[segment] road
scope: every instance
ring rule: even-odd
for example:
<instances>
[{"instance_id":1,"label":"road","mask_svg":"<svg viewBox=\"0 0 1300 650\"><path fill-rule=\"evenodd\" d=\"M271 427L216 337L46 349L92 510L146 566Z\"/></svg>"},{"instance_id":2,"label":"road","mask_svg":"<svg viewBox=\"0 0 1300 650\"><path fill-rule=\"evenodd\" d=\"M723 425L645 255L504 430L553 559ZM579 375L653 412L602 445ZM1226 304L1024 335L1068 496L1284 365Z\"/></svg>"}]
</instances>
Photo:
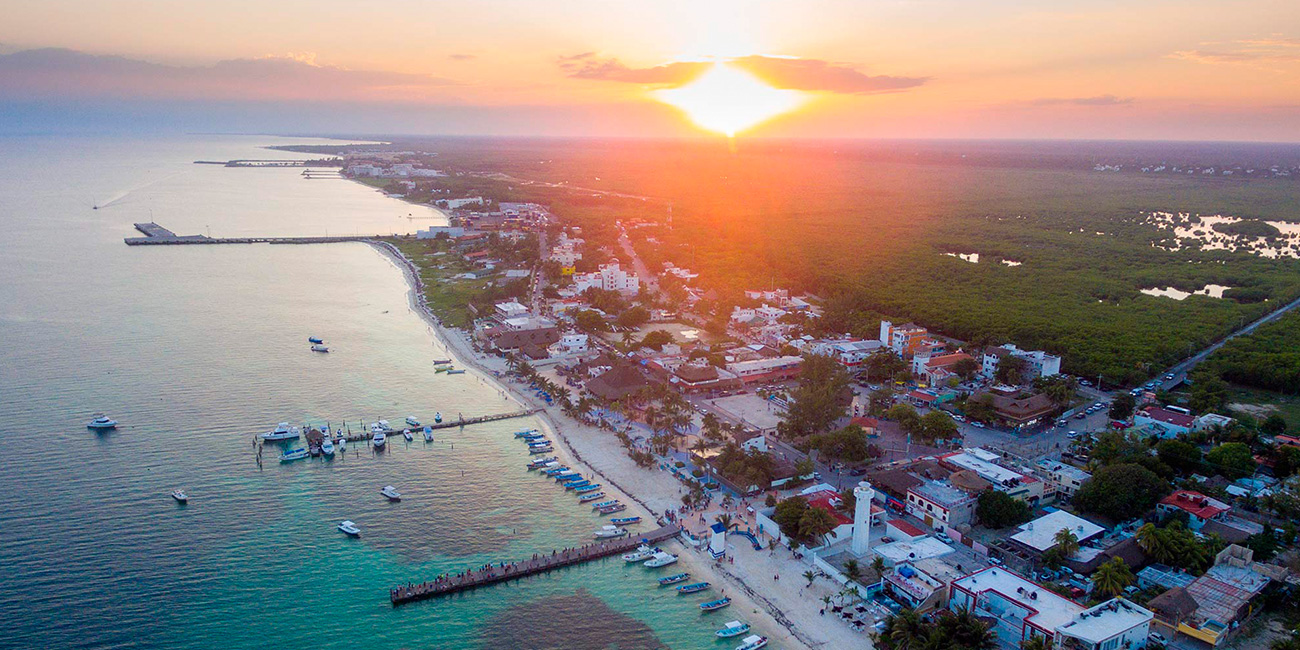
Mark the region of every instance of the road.
<instances>
[{"instance_id":1,"label":"road","mask_svg":"<svg viewBox=\"0 0 1300 650\"><path fill-rule=\"evenodd\" d=\"M1262 325L1273 321L1300 305L1300 298L1297 299L1233 332L1221 340L1213 344L1169 369L1160 376L1160 388L1168 389L1176 386L1184 381L1188 372L1198 364L1220 348L1229 341L1239 336L1250 333ZM1167 380L1163 377L1173 375L1172 379Z\"/></svg>"},{"instance_id":2,"label":"road","mask_svg":"<svg viewBox=\"0 0 1300 650\"><path fill-rule=\"evenodd\" d=\"M627 235L625 230L620 230L619 243L631 262L636 275L640 278L643 286L649 289L652 294L657 294L658 288L657 275L651 273L648 267L635 251Z\"/></svg>"}]
</instances>

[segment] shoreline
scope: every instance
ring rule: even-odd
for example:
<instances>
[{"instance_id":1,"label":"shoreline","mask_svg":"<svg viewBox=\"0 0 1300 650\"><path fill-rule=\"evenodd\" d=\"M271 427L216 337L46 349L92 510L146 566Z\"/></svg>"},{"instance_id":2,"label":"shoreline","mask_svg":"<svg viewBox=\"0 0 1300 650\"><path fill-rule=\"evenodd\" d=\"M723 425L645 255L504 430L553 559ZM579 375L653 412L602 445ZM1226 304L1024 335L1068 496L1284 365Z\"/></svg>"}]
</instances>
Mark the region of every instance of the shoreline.
<instances>
[{"instance_id":1,"label":"shoreline","mask_svg":"<svg viewBox=\"0 0 1300 650\"><path fill-rule=\"evenodd\" d=\"M540 408L534 415L548 433L561 441L556 456L571 467L580 465L582 470L598 477L615 492L612 496L625 500L641 511L637 513L658 520L663 516L649 503L653 499L629 490L582 456L571 439L562 431L560 419L568 428L585 429L590 427L561 413L557 414L518 391L517 386L496 376L480 354L476 353L463 333L443 325L438 317L428 307L424 299L424 285L415 264L390 243L379 240L365 240L369 245L396 264L402 271L407 283L410 305L433 330L436 338L458 362L478 376L480 380L498 389L506 400L514 401L525 408ZM787 613L774 605L757 590L733 573L717 566L708 558L685 553L691 546L680 539L675 539L684 548L678 553L681 563L703 575L733 598L735 607L764 617L763 626L776 631L782 637L771 639L785 647L813 648L820 645L799 631ZM652 470L641 470L662 477L663 473ZM732 594L728 594L723 585L733 588ZM592 449L588 453L599 456L599 450Z\"/></svg>"}]
</instances>

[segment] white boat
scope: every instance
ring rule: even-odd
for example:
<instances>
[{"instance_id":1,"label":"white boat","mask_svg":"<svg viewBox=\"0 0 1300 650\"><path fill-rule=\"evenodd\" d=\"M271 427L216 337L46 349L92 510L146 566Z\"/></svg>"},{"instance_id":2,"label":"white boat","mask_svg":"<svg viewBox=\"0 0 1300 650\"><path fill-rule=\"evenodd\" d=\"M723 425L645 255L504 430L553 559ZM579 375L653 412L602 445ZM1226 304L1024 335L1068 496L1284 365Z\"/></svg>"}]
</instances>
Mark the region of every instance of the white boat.
<instances>
[{"instance_id":1,"label":"white boat","mask_svg":"<svg viewBox=\"0 0 1300 650\"><path fill-rule=\"evenodd\" d=\"M297 427L290 427L289 422L281 422L272 431L261 434L260 436L263 440L270 441L275 441L296 439L300 437L300 429Z\"/></svg>"},{"instance_id":2,"label":"white boat","mask_svg":"<svg viewBox=\"0 0 1300 650\"><path fill-rule=\"evenodd\" d=\"M441 423L443 418L440 412L436 412L434 418L435 423Z\"/></svg>"},{"instance_id":3,"label":"white boat","mask_svg":"<svg viewBox=\"0 0 1300 650\"><path fill-rule=\"evenodd\" d=\"M594 532L594 537L599 538L616 538L628 534L628 531L620 527L612 525L606 525Z\"/></svg>"},{"instance_id":4,"label":"white boat","mask_svg":"<svg viewBox=\"0 0 1300 650\"><path fill-rule=\"evenodd\" d=\"M678 556L670 553L662 552L656 552L652 558L644 562L643 565L648 568L659 568L673 564L678 561Z\"/></svg>"},{"instance_id":5,"label":"white boat","mask_svg":"<svg viewBox=\"0 0 1300 650\"><path fill-rule=\"evenodd\" d=\"M407 416L404 421L409 425L413 427L417 427L421 426L420 421L414 416Z\"/></svg>"},{"instance_id":6,"label":"white boat","mask_svg":"<svg viewBox=\"0 0 1300 650\"><path fill-rule=\"evenodd\" d=\"M372 443L375 448L383 448L385 444L386 440L386 434L381 431L376 433L375 433L372 439Z\"/></svg>"},{"instance_id":7,"label":"white boat","mask_svg":"<svg viewBox=\"0 0 1300 650\"><path fill-rule=\"evenodd\" d=\"M451 359L435 359L433 362L434 365L444 365L453 363Z\"/></svg>"},{"instance_id":8,"label":"white boat","mask_svg":"<svg viewBox=\"0 0 1300 650\"><path fill-rule=\"evenodd\" d=\"M423 437L426 442L433 442L434 438L432 429L426 426L423 431Z\"/></svg>"},{"instance_id":9,"label":"white boat","mask_svg":"<svg viewBox=\"0 0 1300 650\"><path fill-rule=\"evenodd\" d=\"M409 442L413 441L413 437L410 430L403 430L403 436L406 441Z\"/></svg>"},{"instance_id":10,"label":"white boat","mask_svg":"<svg viewBox=\"0 0 1300 650\"><path fill-rule=\"evenodd\" d=\"M93 420L87 424L87 428L95 430L108 430L116 428L117 422L103 414L96 414Z\"/></svg>"},{"instance_id":11,"label":"white boat","mask_svg":"<svg viewBox=\"0 0 1300 650\"><path fill-rule=\"evenodd\" d=\"M322 344L314 344L311 346L311 350L316 352L329 353L329 348Z\"/></svg>"},{"instance_id":12,"label":"white boat","mask_svg":"<svg viewBox=\"0 0 1300 650\"><path fill-rule=\"evenodd\" d=\"M280 459L280 463L285 463L303 459L308 457L309 453L305 448L296 448L285 452Z\"/></svg>"},{"instance_id":13,"label":"white boat","mask_svg":"<svg viewBox=\"0 0 1300 650\"><path fill-rule=\"evenodd\" d=\"M336 450L334 443L330 438L326 437L322 443L321 450L324 455L328 457L332 457Z\"/></svg>"},{"instance_id":14,"label":"white boat","mask_svg":"<svg viewBox=\"0 0 1300 650\"><path fill-rule=\"evenodd\" d=\"M764 647L768 644L768 638L758 635L752 635L745 638L741 645L737 646L735 650L757 650Z\"/></svg>"},{"instance_id":15,"label":"white boat","mask_svg":"<svg viewBox=\"0 0 1300 650\"><path fill-rule=\"evenodd\" d=\"M346 439L342 437L339 437L336 442L336 444L338 451L342 452L346 451Z\"/></svg>"},{"instance_id":16,"label":"white boat","mask_svg":"<svg viewBox=\"0 0 1300 650\"><path fill-rule=\"evenodd\" d=\"M392 431L392 428L387 420L381 419L371 425L372 430L381 430L387 432Z\"/></svg>"},{"instance_id":17,"label":"white boat","mask_svg":"<svg viewBox=\"0 0 1300 650\"><path fill-rule=\"evenodd\" d=\"M391 501L401 501L401 495L394 486L388 485L381 489L380 493Z\"/></svg>"},{"instance_id":18,"label":"white boat","mask_svg":"<svg viewBox=\"0 0 1300 650\"><path fill-rule=\"evenodd\" d=\"M345 520L338 525L339 530L350 536L359 537L361 532L358 526L353 522L349 520Z\"/></svg>"},{"instance_id":19,"label":"white boat","mask_svg":"<svg viewBox=\"0 0 1300 650\"><path fill-rule=\"evenodd\" d=\"M639 546L636 551L622 555L623 560L630 563L635 562L641 562L653 557L656 551L652 547L642 544L644 545Z\"/></svg>"},{"instance_id":20,"label":"white boat","mask_svg":"<svg viewBox=\"0 0 1300 650\"><path fill-rule=\"evenodd\" d=\"M183 490L177 489L171 493L172 498L176 501L181 504L186 504L188 500L188 497Z\"/></svg>"},{"instance_id":21,"label":"white boat","mask_svg":"<svg viewBox=\"0 0 1300 650\"><path fill-rule=\"evenodd\" d=\"M750 624L736 620L727 623L715 633L718 638L731 638L748 632L751 628Z\"/></svg>"},{"instance_id":22,"label":"white boat","mask_svg":"<svg viewBox=\"0 0 1300 650\"><path fill-rule=\"evenodd\" d=\"M449 369L446 374L450 375L455 374L465 374L467 370L461 369Z\"/></svg>"}]
</instances>

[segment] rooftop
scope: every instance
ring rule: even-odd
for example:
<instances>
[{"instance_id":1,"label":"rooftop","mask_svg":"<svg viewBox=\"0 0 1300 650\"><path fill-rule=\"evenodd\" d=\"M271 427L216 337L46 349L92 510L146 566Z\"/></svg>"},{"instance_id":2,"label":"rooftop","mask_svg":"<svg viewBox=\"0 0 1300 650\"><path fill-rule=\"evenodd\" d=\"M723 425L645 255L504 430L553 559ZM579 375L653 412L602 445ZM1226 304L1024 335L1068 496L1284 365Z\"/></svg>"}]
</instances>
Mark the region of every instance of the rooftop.
<instances>
[{"instance_id":1,"label":"rooftop","mask_svg":"<svg viewBox=\"0 0 1300 650\"><path fill-rule=\"evenodd\" d=\"M950 508L972 500L969 494L950 485L936 481L926 481L907 490L934 503Z\"/></svg>"},{"instance_id":2,"label":"rooftop","mask_svg":"<svg viewBox=\"0 0 1300 650\"><path fill-rule=\"evenodd\" d=\"M1140 413L1151 419L1165 423L1187 428L1192 427L1195 422L1195 418L1193 416L1169 410L1156 406L1152 406L1145 409Z\"/></svg>"},{"instance_id":3,"label":"rooftop","mask_svg":"<svg viewBox=\"0 0 1300 650\"><path fill-rule=\"evenodd\" d=\"M1196 615L1203 620L1217 622L1226 625L1232 622L1240 609L1256 595L1262 591L1270 579L1248 568L1229 566L1221 564L1212 567L1186 587L1187 593L1193 597L1198 605Z\"/></svg>"},{"instance_id":4,"label":"rooftop","mask_svg":"<svg viewBox=\"0 0 1300 650\"><path fill-rule=\"evenodd\" d=\"M1063 477L1072 478L1081 482L1091 478L1091 474L1084 470L1075 466L1048 459L1039 460L1038 466L1045 471L1057 474Z\"/></svg>"},{"instance_id":5,"label":"rooftop","mask_svg":"<svg viewBox=\"0 0 1300 650\"><path fill-rule=\"evenodd\" d=\"M953 548L935 538L927 536L910 541L901 541L878 545L871 550L892 564L896 564L904 562L915 562L929 558L938 557L953 552Z\"/></svg>"},{"instance_id":6,"label":"rooftop","mask_svg":"<svg viewBox=\"0 0 1300 650\"><path fill-rule=\"evenodd\" d=\"M1091 644L1099 643L1144 623L1149 623L1154 616L1152 612L1122 598L1116 598L1083 611L1078 618L1060 627L1060 632Z\"/></svg>"},{"instance_id":7,"label":"rooftop","mask_svg":"<svg viewBox=\"0 0 1300 650\"><path fill-rule=\"evenodd\" d=\"M1209 519L1232 509L1228 504L1206 496L1198 492L1187 490L1179 490L1161 499L1160 504L1164 506L1177 508L1185 511L1202 519Z\"/></svg>"},{"instance_id":8,"label":"rooftop","mask_svg":"<svg viewBox=\"0 0 1300 650\"><path fill-rule=\"evenodd\" d=\"M1102 533L1104 529L1100 526L1063 510L1057 510L1035 520L1019 526L1020 531L1010 537L1013 540L1043 553L1056 545L1055 536L1060 530L1069 529L1074 533L1078 541L1082 542Z\"/></svg>"},{"instance_id":9,"label":"rooftop","mask_svg":"<svg viewBox=\"0 0 1300 650\"><path fill-rule=\"evenodd\" d=\"M821 490L806 495L805 497L809 505L826 511L834 517L838 525L853 524L853 519L837 509L837 505L842 502L840 495L833 490Z\"/></svg>"},{"instance_id":10,"label":"rooftop","mask_svg":"<svg viewBox=\"0 0 1300 650\"><path fill-rule=\"evenodd\" d=\"M1023 479L1023 475L1016 471L1003 467L992 462L988 459L981 459L979 456L988 454L990 452L976 453L984 450L967 450L969 451L958 452L941 457L943 461L956 466L974 471L983 478L998 485L1004 485L1010 481Z\"/></svg>"},{"instance_id":11,"label":"rooftop","mask_svg":"<svg viewBox=\"0 0 1300 650\"><path fill-rule=\"evenodd\" d=\"M914 538L922 536L926 534L923 530L901 519L892 519L887 521L887 525L897 529L902 533Z\"/></svg>"},{"instance_id":12,"label":"rooftop","mask_svg":"<svg viewBox=\"0 0 1300 650\"><path fill-rule=\"evenodd\" d=\"M956 581L952 584L975 594L980 594L990 590L1034 612L1025 619L1044 629L1053 630L1071 621L1085 609L1081 604L1057 594L1031 581L1003 568L993 567L973 573Z\"/></svg>"}]
</instances>

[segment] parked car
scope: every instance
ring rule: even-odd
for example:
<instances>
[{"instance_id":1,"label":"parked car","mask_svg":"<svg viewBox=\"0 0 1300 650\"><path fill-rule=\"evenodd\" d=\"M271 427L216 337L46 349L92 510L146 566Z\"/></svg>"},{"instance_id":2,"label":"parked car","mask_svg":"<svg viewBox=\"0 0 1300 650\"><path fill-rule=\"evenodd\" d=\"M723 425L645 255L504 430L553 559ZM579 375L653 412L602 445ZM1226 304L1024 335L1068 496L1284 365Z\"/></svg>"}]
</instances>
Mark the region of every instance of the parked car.
<instances>
[{"instance_id":1,"label":"parked car","mask_svg":"<svg viewBox=\"0 0 1300 650\"><path fill-rule=\"evenodd\" d=\"M866 468L854 468L850 473L850 475L855 477L862 476L866 474Z\"/></svg>"},{"instance_id":2,"label":"parked car","mask_svg":"<svg viewBox=\"0 0 1300 650\"><path fill-rule=\"evenodd\" d=\"M1149 640L1163 645L1167 643L1166 639L1161 633L1157 632L1151 632L1148 637Z\"/></svg>"},{"instance_id":3,"label":"parked car","mask_svg":"<svg viewBox=\"0 0 1300 650\"><path fill-rule=\"evenodd\" d=\"M1175 375L1171 373L1164 375L1164 380L1169 381L1173 380L1175 377Z\"/></svg>"},{"instance_id":4,"label":"parked car","mask_svg":"<svg viewBox=\"0 0 1300 650\"><path fill-rule=\"evenodd\" d=\"M935 538L942 542L947 543L952 543L952 538L943 531L939 531L934 534Z\"/></svg>"},{"instance_id":5,"label":"parked car","mask_svg":"<svg viewBox=\"0 0 1300 650\"><path fill-rule=\"evenodd\" d=\"M1084 419L1087 417L1088 413L1086 412L1080 412L1073 416L1077 419Z\"/></svg>"},{"instance_id":6,"label":"parked car","mask_svg":"<svg viewBox=\"0 0 1300 650\"><path fill-rule=\"evenodd\" d=\"M1074 430L1071 430L1067 432L1067 438L1073 439L1077 437L1078 436L1078 432Z\"/></svg>"},{"instance_id":7,"label":"parked car","mask_svg":"<svg viewBox=\"0 0 1300 650\"><path fill-rule=\"evenodd\" d=\"M977 421L973 421L975 422L971 422L971 425L977 428L986 428L986 425L984 423Z\"/></svg>"}]
</instances>

